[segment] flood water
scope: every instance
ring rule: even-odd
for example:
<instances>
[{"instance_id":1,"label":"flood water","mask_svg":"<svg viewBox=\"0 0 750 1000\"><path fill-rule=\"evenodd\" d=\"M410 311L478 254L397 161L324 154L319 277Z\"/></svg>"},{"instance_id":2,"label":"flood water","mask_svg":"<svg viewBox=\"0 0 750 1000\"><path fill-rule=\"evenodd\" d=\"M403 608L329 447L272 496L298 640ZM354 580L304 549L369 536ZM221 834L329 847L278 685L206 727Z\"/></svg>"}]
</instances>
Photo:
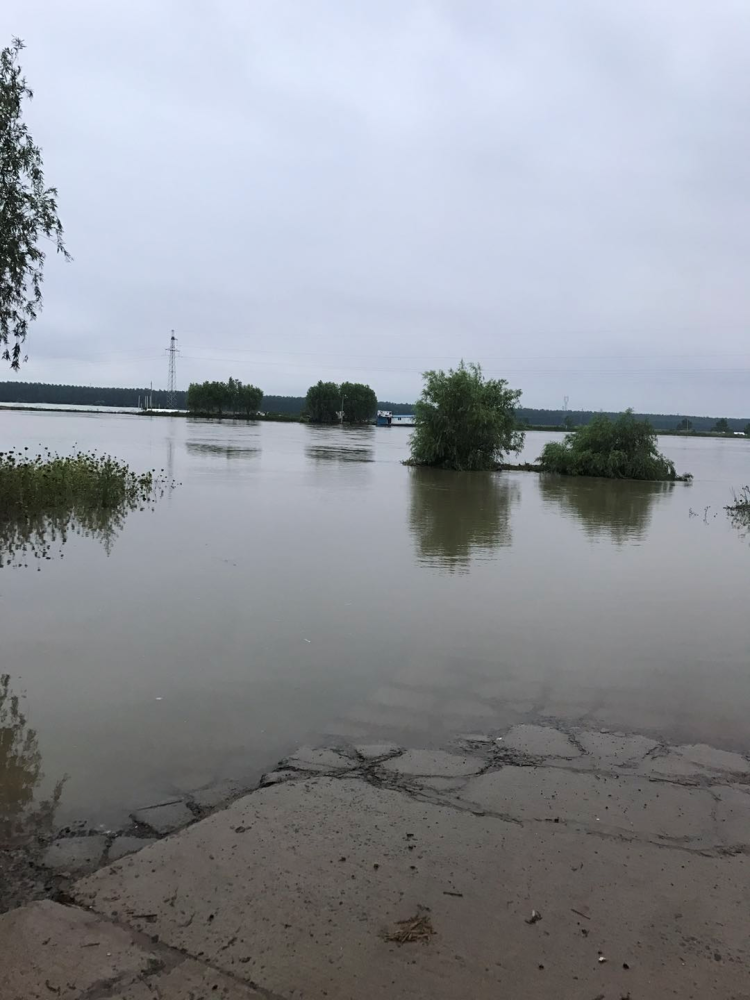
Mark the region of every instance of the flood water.
<instances>
[{"instance_id":1,"label":"flood water","mask_svg":"<svg viewBox=\"0 0 750 1000\"><path fill-rule=\"evenodd\" d=\"M661 438L662 450L696 481L671 485L543 478L528 473L458 474L405 468L409 430L318 428L294 424L235 424L126 415L0 412L0 447L96 448L127 460L135 470L162 469L181 484L152 510L132 513L107 539L73 535L51 544L50 559L0 571L0 674L10 674L8 693L0 692L1 805L57 797L57 820L118 824L130 810L224 778L259 773L304 741L394 738L415 745L439 744L455 733L488 732L513 722L546 718L750 750L750 543L730 524L722 508L735 489L750 481L750 441ZM528 433L523 460L533 460L551 435Z\"/></svg>"}]
</instances>

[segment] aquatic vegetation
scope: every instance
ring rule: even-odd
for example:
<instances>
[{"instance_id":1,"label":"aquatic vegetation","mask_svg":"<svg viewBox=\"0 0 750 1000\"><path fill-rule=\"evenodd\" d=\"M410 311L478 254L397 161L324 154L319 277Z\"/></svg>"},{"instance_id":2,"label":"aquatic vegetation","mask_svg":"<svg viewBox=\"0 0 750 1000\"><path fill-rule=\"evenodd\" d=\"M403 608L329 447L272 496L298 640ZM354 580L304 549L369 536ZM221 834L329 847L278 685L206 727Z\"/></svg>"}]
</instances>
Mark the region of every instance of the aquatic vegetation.
<instances>
[{"instance_id":1,"label":"aquatic vegetation","mask_svg":"<svg viewBox=\"0 0 750 1000\"><path fill-rule=\"evenodd\" d=\"M746 485L738 492L734 492L734 499L733 503L725 507L733 526L741 532L744 538L750 531L750 485Z\"/></svg>"},{"instance_id":2,"label":"aquatic vegetation","mask_svg":"<svg viewBox=\"0 0 750 1000\"><path fill-rule=\"evenodd\" d=\"M510 388L504 379L485 379L480 365L462 361L454 371L428 371L423 374L424 386L420 399L415 405L416 428L410 440L411 457L407 464L459 471L495 470L503 454L521 451L525 436L517 429L516 408L522 392Z\"/></svg>"},{"instance_id":3,"label":"aquatic vegetation","mask_svg":"<svg viewBox=\"0 0 750 1000\"><path fill-rule=\"evenodd\" d=\"M146 509L172 485L163 475L151 471L140 474L133 472L127 464L111 456L79 451L67 457L46 450L33 457L25 450L0 453L0 566L27 566L29 557L39 560L51 558L52 547L56 544L61 548L70 533L94 537L102 543L108 553L129 511Z\"/></svg>"},{"instance_id":4,"label":"aquatic vegetation","mask_svg":"<svg viewBox=\"0 0 750 1000\"><path fill-rule=\"evenodd\" d=\"M627 410L613 420L603 414L596 415L590 423L565 436L563 442L549 442L544 448L539 460L543 471L572 476L586 476L655 481L671 481L690 478L676 476L674 463L658 451L656 431L647 420L636 420L632 410Z\"/></svg>"}]
</instances>

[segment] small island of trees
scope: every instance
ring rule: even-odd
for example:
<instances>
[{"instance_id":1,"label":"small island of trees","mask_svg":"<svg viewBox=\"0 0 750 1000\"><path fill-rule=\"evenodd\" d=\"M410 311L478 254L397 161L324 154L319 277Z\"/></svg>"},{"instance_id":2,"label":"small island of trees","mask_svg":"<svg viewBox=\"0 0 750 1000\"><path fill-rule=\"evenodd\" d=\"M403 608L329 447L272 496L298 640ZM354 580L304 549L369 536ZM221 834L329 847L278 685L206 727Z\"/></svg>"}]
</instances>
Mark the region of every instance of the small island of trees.
<instances>
[{"instance_id":1,"label":"small island of trees","mask_svg":"<svg viewBox=\"0 0 750 1000\"><path fill-rule=\"evenodd\" d=\"M320 381L309 388L306 397L306 412L310 422L328 424L339 422L354 424L369 423L376 415L378 404L376 393L370 386L358 383L344 382L340 384Z\"/></svg>"},{"instance_id":2,"label":"small island of trees","mask_svg":"<svg viewBox=\"0 0 750 1000\"><path fill-rule=\"evenodd\" d=\"M230 378L226 382L214 381L206 381L202 383L191 383L188 389L186 399L188 411L193 414L219 416L217 417L241 415L246 418L251 418L259 412L263 399L263 391L258 387Z\"/></svg>"},{"instance_id":3,"label":"small island of trees","mask_svg":"<svg viewBox=\"0 0 750 1000\"><path fill-rule=\"evenodd\" d=\"M431 370L424 373L424 387L415 407L416 428L411 440L411 464L461 471L496 470L504 454L521 452L525 435L517 427L516 408L522 392L510 388L504 379L485 379L480 365L462 361L454 371Z\"/></svg>"},{"instance_id":4,"label":"small island of trees","mask_svg":"<svg viewBox=\"0 0 750 1000\"><path fill-rule=\"evenodd\" d=\"M658 451L656 431L647 420L638 420L629 409L613 419L604 414L596 414L589 423L567 434L563 441L548 442L537 465L512 466L502 463L504 455L521 452L525 435L518 425L517 406L522 392L510 388L504 379L484 379L480 365L462 362L454 371L425 371L422 395L415 408L416 427L410 441L411 457L407 464L461 471L516 469L565 475L657 481L671 481L691 478L677 476L673 462Z\"/></svg>"},{"instance_id":5,"label":"small island of trees","mask_svg":"<svg viewBox=\"0 0 750 1000\"><path fill-rule=\"evenodd\" d=\"M635 419L632 410L628 410L613 420L601 413L587 425L566 436L562 442L550 442L544 447L540 460L541 470L571 476L586 476L657 481L672 481L677 479L674 463L658 451L656 431L648 421Z\"/></svg>"}]
</instances>

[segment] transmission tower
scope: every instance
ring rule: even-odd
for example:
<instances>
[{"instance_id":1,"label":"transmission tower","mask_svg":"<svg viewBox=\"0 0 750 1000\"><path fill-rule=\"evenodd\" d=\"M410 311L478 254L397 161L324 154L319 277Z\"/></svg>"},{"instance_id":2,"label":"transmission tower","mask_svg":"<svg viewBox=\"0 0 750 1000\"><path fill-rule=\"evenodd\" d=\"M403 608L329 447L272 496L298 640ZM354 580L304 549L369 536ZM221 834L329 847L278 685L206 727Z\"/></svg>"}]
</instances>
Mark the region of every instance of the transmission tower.
<instances>
[{"instance_id":1,"label":"transmission tower","mask_svg":"<svg viewBox=\"0 0 750 1000\"><path fill-rule=\"evenodd\" d=\"M569 397L570 396L566 395L564 397L564 405L563 409L566 414L568 410Z\"/></svg>"},{"instance_id":2,"label":"transmission tower","mask_svg":"<svg viewBox=\"0 0 750 1000\"><path fill-rule=\"evenodd\" d=\"M167 391L168 407L174 410L174 397L176 390L176 361L178 352L177 345L177 340L172 329L171 334L170 346L166 350L169 357L168 389Z\"/></svg>"}]
</instances>

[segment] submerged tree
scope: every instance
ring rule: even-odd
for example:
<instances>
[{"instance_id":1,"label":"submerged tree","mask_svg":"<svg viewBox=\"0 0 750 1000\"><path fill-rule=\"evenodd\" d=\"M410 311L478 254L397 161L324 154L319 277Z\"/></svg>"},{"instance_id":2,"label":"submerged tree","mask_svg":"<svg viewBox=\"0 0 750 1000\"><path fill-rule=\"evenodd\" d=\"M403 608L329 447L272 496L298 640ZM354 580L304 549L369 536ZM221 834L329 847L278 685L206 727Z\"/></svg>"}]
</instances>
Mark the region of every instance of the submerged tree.
<instances>
[{"instance_id":1,"label":"submerged tree","mask_svg":"<svg viewBox=\"0 0 750 1000\"><path fill-rule=\"evenodd\" d=\"M426 371L423 376L425 383L420 400L415 405L416 429L410 440L412 464L462 471L493 470L505 453L521 451L525 435L517 430L516 407L522 392L509 388L505 379L484 379L480 365L462 362L454 371Z\"/></svg>"},{"instance_id":2,"label":"submerged tree","mask_svg":"<svg viewBox=\"0 0 750 1000\"><path fill-rule=\"evenodd\" d=\"M658 451L656 432L648 421L635 419L632 410L628 410L613 420L603 414L597 414L590 423L567 435L563 442L550 442L544 447L540 460L543 470L565 475L646 480L675 480L676 476L674 464Z\"/></svg>"},{"instance_id":3,"label":"submerged tree","mask_svg":"<svg viewBox=\"0 0 750 1000\"><path fill-rule=\"evenodd\" d=\"M57 189L45 186L42 156L22 118L22 103L34 96L21 72L18 58L24 46L20 39L15 39L0 54L0 345L4 345L2 356L16 371L21 365L21 346L27 335L29 323L35 319L42 306L43 271L46 255L39 245L44 237L67 259L71 259L63 241L63 228L57 213Z\"/></svg>"}]
</instances>

